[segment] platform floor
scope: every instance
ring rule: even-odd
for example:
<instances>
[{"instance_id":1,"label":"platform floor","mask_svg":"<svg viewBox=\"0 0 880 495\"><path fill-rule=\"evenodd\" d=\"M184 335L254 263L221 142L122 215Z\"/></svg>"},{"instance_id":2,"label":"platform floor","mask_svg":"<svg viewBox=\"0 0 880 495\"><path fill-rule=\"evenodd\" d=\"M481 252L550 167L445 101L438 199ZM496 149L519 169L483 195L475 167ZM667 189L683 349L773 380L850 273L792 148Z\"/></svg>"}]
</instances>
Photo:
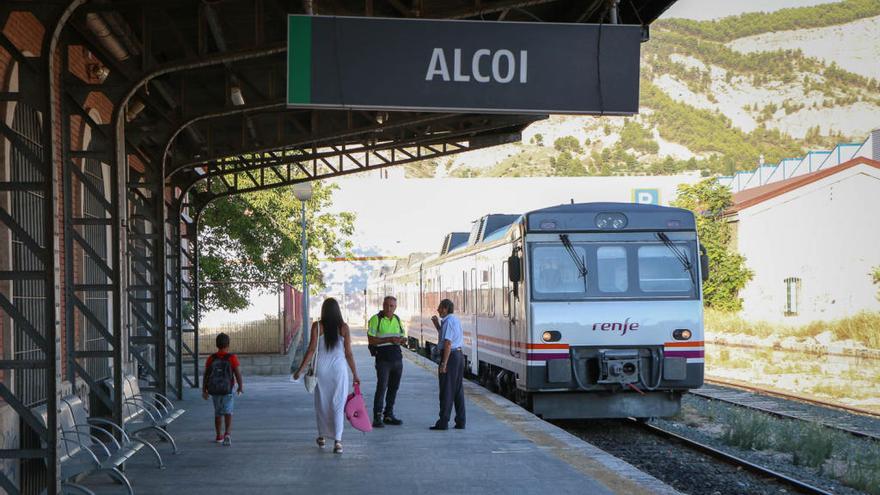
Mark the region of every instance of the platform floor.
<instances>
[{"instance_id":1,"label":"platform floor","mask_svg":"<svg viewBox=\"0 0 880 495\"><path fill-rule=\"evenodd\" d=\"M468 423L466 430L428 431L437 417L437 384L434 364L406 351L404 374L395 412L405 423L401 426L390 426L365 434L346 426L343 455L332 454L331 441L324 450L317 448L313 400L301 383L291 383L287 376L251 376L244 370L245 394L236 400L231 448L214 443L211 401L203 401L195 390L188 390L180 405L188 411L169 428L182 452L171 456L168 444L159 446L168 468L159 471L146 453L138 453L125 469L137 494L288 494L292 493L403 494L539 494L676 493L670 487L528 413L519 407L471 383L466 383ZM375 385L374 366L365 345L354 345L364 396L370 406ZM107 477L93 475L82 483L98 493L125 493L123 487L112 483Z\"/></svg>"}]
</instances>

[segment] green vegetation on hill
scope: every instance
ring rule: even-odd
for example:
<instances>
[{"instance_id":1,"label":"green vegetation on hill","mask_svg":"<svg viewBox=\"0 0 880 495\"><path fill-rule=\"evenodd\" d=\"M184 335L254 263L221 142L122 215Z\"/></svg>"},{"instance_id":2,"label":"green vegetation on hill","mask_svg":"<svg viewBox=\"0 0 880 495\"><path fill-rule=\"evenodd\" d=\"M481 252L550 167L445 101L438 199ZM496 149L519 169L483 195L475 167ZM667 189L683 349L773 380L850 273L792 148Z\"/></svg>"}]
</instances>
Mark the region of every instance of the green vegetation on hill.
<instances>
[{"instance_id":1,"label":"green vegetation on hill","mask_svg":"<svg viewBox=\"0 0 880 495\"><path fill-rule=\"evenodd\" d=\"M725 45L726 41L761 33L834 25L880 15L880 0L846 0L840 3L780 10L771 14L753 13L713 21L663 20L652 25L653 40L643 45L640 91L641 116L624 119L605 117L600 125L588 124L585 130L590 137L582 144L576 136L558 136L550 146L550 138L536 133L529 143L523 143L518 153L489 168L457 167L449 172L454 177L625 175L667 174L698 170L705 176L753 169L763 154L766 163L776 163L781 159L801 156L808 150L829 149L839 142L859 139L828 130L827 123L810 127L802 140L776 129L780 119L793 116L818 120L822 108L843 107L861 102L880 107L880 81L847 71L836 64L806 56L799 50L739 52ZM750 86L779 96L770 96L771 101L751 102L741 107L757 124L757 128L746 133L721 111L728 112L731 100L753 90ZM687 99L671 97L666 85L669 77L720 110L698 108ZM655 138L658 134L663 141L681 145L697 155L695 159L683 160L660 156L661 147ZM415 164L408 167L407 175L413 177L431 176L434 165ZM590 138L610 142L595 134L604 130L604 136L620 135L611 145L591 143Z\"/></svg>"},{"instance_id":2,"label":"green vegetation on hill","mask_svg":"<svg viewBox=\"0 0 880 495\"><path fill-rule=\"evenodd\" d=\"M880 3L876 0L846 0L842 2L824 4L813 6L782 9L771 13L759 12L748 13L711 21L699 21L683 19L668 19L657 21L655 27L679 31L694 36L718 42L727 42L735 39L753 35L771 32L830 26L849 22L864 18L880 15Z\"/></svg>"}]
</instances>

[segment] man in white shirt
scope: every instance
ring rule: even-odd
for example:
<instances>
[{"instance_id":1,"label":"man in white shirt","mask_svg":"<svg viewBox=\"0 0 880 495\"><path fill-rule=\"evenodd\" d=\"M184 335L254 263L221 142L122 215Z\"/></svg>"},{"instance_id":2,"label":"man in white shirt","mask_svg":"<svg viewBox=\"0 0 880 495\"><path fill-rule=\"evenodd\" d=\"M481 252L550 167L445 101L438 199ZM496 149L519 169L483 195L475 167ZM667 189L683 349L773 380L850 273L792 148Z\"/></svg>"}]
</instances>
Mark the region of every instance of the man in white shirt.
<instances>
[{"instance_id":1,"label":"man in white shirt","mask_svg":"<svg viewBox=\"0 0 880 495\"><path fill-rule=\"evenodd\" d=\"M433 316L432 321L439 333L438 345L441 349L441 362L438 370L439 386L440 412L438 421L429 429L434 430L447 430L453 404L455 408L455 429L465 429L466 420L463 385L464 365L464 357L462 353L463 333L460 321L454 313L454 303L447 298L439 302L437 310L440 318Z\"/></svg>"}]
</instances>

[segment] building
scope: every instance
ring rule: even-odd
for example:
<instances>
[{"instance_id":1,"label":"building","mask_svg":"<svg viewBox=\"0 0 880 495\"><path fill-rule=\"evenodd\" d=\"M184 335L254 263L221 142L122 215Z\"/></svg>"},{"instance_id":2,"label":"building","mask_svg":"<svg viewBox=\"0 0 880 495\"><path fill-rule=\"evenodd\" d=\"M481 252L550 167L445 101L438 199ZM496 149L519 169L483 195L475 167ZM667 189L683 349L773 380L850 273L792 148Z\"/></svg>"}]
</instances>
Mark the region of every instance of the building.
<instances>
[{"instance_id":1,"label":"building","mask_svg":"<svg viewBox=\"0 0 880 495\"><path fill-rule=\"evenodd\" d=\"M737 250L746 257L746 263L755 275L740 294L744 303L744 314L751 319L799 324L817 320L832 320L852 315L863 310L880 311L880 302L870 272L880 265L880 217L877 202L880 197L880 164L870 142L880 144L876 130L859 152L846 161L803 174L794 174L783 180L765 182L761 185L740 190L733 195L734 205L726 212L735 229L734 242Z\"/></svg>"}]
</instances>

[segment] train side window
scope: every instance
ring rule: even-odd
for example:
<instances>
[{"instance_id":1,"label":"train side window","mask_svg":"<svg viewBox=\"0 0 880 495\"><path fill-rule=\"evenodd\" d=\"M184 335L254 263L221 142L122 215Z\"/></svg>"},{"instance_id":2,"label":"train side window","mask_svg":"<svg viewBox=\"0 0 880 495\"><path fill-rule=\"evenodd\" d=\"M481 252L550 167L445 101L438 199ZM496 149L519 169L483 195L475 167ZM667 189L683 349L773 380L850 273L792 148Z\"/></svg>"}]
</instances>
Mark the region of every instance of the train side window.
<instances>
[{"instance_id":1,"label":"train side window","mask_svg":"<svg viewBox=\"0 0 880 495\"><path fill-rule=\"evenodd\" d=\"M481 270L479 292L479 314L486 316L490 316L491 311L490 306L490 274L488 269L484 270Z\"/></svg>"},{"instance_id":2,"label":"train side window","mask_svg":"<svg viewBox=\"0 0 880 495\"><path fill-rule=\"evenodd\" d=\"M509 296L509 287L508 264L506 260L502 262L501 274L502 290L502 313L504 317L510 317Z\"/></svg>"},{"instance_id":3,"label":"train side window","mask_svg":"<svg viewBox=\"0 0 880 495\"><path fill-rule=\"evenodd\" d=\"M495 316L495 303L494 270L494 266L489 268L488 295L488 316L493 317Z\"/></svg>"}]
</instances>

